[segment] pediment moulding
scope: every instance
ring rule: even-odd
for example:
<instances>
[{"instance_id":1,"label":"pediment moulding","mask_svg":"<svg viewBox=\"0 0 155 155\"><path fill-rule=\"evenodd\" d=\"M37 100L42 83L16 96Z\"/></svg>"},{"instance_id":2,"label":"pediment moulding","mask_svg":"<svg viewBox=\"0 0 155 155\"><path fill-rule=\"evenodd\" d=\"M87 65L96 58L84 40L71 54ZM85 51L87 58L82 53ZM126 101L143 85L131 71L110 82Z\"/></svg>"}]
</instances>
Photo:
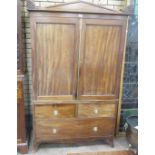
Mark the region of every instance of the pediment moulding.
<instances>
[{"instance_id":1,"label":"pediment moulding","mask_svg":"<svg viewBox=\"0 0 155 155\"><path fill-rule=\"evenodd\" d=\"M27 0L27 7L29 11L37 11L54 12L63 12L80 13L89 13L104 14L121 15L130 15L132 14L131 10L124 9L124 11L118 11L106 8L106 7L96 5L92 3L87 2L80 0L72 2L59 4L58 5L54 5L46 7L36 7L32 0Z\"/></svg>"}]
</instances>

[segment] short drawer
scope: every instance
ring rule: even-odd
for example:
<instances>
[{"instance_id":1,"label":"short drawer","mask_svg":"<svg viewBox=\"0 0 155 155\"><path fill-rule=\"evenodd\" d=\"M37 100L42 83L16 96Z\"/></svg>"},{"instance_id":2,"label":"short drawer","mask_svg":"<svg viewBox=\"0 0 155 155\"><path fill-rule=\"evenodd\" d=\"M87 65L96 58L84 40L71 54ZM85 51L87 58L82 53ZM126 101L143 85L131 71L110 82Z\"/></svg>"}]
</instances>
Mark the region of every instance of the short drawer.
<instances>
[{"instance_id":1,"label":"short drawer","mask_svg":"<svg viewBox=\"0 0 155 155\"><path fill-rule=\"evenodd\" d=\"M53 118L51 119L58 118L71 118L75 117L76 105L74 104L54 104L50 105L35 105L35 118L38 119L48 119Z\"/></svg>"},{"instance_id":2,"label":"short drawer","mask_svg":"<svg viewBox=\"0 0 155 155\"><path fill-rule=\"evenodd\" d=\"M114 125L115 127L114 119L112 118L95 118L93 119L79 119L61 120L49 120L43 121L41 120L36 122L36 136L37 140L39 140L44 141L42 140L49 141L59 139L63 139L78 138L99 137L113 135L114 131Z\"/></svg>"},{"instance_id":3,"label":"short drawer","mask_svg":"<svg viewBox=\"0 0 155 155\"><path fill-rule=\"evenodd\" d=\"M82 104L79 104L78 107L78 117L115 117L115 113L116 105L115 103L86 103Z\"/></svg>"}]
</instances>

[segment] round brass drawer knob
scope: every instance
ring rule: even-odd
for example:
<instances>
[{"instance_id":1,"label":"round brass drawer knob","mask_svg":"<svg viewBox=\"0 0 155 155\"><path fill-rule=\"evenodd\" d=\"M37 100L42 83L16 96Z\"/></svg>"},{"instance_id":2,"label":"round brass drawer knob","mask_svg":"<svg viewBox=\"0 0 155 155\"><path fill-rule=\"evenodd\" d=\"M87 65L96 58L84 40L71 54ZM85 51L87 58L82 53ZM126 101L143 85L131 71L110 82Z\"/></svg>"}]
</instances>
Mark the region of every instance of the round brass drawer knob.
<instances>
[{"instance_id":1,"label":"round brass drawer knob","mask_svg":"<svg viewBox=\"0 0 155 155\"><path fill-rule=\"evenodd\" d=\"M54 116L57 116L59 114L58 110L54 110L53 113Z\"/></svg>"},{"instance_id":2,"label":"round brass drawer knob","mask_svg":"<svg viewBox=\"0 0 155 155\"><path fill-rule=\"evenodd\" d=\"M56 134L57 133L57 129L53 128L52 131L53 134Z\"/></svg>"},{"instance_id":3,"label":"round brass drawer knob","mask_svg":"<svg viewBox=\"0 0 155 155\"><path fill-rule=\"evenodd\" d=\"M96 132L98 131L98 127L94 126L96 127L93 127L93 131Z\"/></svg>"},{"instance_id":4,"label":"round brass drawer knob","mask_svg":"<svg viewBox=\"0 0 155 155\"><path fill-rule=\"evenodd\" d=\"M98 112L98 109L94 109L94 113L97 114L98 114L99 110Z\"/></svg>"}]
</instances>

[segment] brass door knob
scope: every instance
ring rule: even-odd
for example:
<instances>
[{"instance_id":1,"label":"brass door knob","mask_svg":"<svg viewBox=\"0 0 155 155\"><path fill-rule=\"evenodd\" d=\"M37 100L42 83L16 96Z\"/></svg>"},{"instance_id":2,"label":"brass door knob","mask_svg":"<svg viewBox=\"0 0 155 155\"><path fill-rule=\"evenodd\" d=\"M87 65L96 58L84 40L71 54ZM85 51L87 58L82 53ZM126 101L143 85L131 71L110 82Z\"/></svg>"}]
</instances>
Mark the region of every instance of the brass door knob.
<instances>
[{"instance_id":1,"label":"brass door knob","mask_svg":"<svg viewBox=\"0 0 155 155\"><path fill-rule=\"evenodd\" d=\"M98 131L98 127L96 125L94 128L93 126L93 131L96 132Z\"/></svg>"},{"instance_id":2,"label":"brass door knob","mask_svg":"<svg viewBox=\"0 0 155 155\"><path fill-rule=\"evenodd\" d=\"M57 133L57 129L55 128L53 128L52 131L53 134L56 134Z\"/></svg>"},{"instance_id":3,"label":"brass door knob","mask_svg":"<svg viewBox=\"0 0 155 155\"><path fill-rule=\"evenodd\" d=\"M97 114L98 114L99 110L98 109L94 109L94 113Z\"/></svg>"},{"instance_id":4,"label":"brass door knob","mask_svg":"<svg viewBox=\"0 0 155 155\"><path fill-rule=\"evenodd\" d=\"M57 116L59 114L58 110L54 110L53 113L54 116Z\"/></svg>"}]
</instances>

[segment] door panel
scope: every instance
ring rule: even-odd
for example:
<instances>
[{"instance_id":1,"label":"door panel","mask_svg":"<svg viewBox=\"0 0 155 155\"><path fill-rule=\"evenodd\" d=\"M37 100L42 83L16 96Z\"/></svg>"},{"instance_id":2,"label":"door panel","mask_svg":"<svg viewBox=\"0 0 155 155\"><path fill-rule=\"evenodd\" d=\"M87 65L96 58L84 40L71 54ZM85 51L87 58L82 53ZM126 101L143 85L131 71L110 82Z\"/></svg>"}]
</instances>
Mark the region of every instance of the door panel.
<instances>
[{"instance_id":1,"label":"door panel","mask_svg":"<svg viewBox=\"0 0 155 155\"><path fill-rule=\"evenodd\" d=\"M85 39L84 45L82 50L81 48L80 59L80 63L81 61L80 67L79 86L79 90L78 94L80 99L93 99L97 100L108 99L113 99L118 98L118 95L120 79L121 73L119 68L121 63L122 63L122 60L120 55L123 54L122 49L120 49L121 36L122 32L121 22L116 21L112 20L105 20L85 19L84 24L85 22L84 30L85 28L85 36L84 41Z\"/></svg>"},{"instance_id":2,"label":"door panel","mask_svg":"<svg viewBox=\"0 0 155 155\"><path fill-rule=\"evenodd\" d=\"M45 99L56 99L54 98L61 99L71 99L74 97L75 91L76 64L77 40L77 22L74 18L74 20L54 18L52 20L51 16L49 20L49 18L44 18L44 20L40 19L39 18L36 22L36 52L35 56L37 57L36 62L37 67L36 68L35 72L37 72L36 76L33 80L37 80L37 98L40 99L40 98Z\"/></svg>"}]
</instances>

